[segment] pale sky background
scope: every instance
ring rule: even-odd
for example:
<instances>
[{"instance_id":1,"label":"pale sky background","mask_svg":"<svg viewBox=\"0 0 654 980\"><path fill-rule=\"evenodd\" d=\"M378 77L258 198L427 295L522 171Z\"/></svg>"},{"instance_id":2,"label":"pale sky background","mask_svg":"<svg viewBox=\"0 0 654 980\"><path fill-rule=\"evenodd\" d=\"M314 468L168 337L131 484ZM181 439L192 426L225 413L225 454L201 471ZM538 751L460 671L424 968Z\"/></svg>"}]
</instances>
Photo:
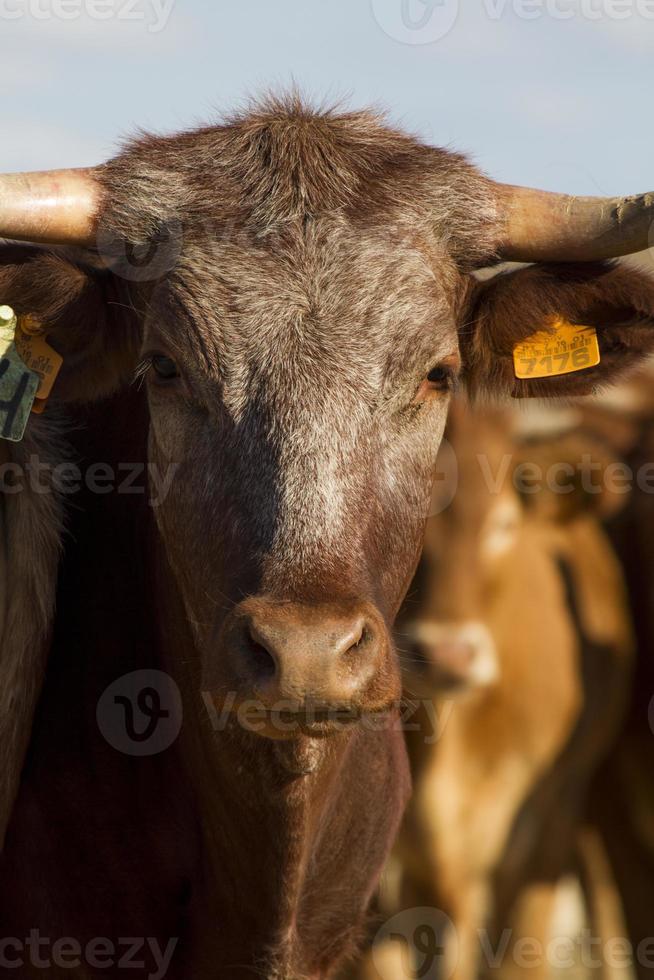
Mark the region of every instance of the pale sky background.
<instances>
[{"instance_id":1,"label":"pale sky background","mask_svg":"<svg viewBox=\"0 0 654 980\"><path fill-rule=\"evenodd\" d=\"M353 107L374 104L386 107L395 121L433 143L464 150L495 179L578 193L633 193L654 189L654 125L652 118L654 71L654 0L541 0L474 0L461 0L458 17L448 34L430 44L404 43L399 33L415 41L456 14L456 0L385 0L171 0L63 0L65 14L85 13L73 20L57 18L62 0L0 0L0 93L4 131L0 151L0 171L91 165L111 156L122 138L140 127L164 132L211 120L266 89L295 83L314 98L345 98ZM111 15L105 21L92 18L88 9ZM413 20L403 29L401 11ZM415 27L422 17L428 24L422 31Z\"/></svg>"}]
</instances>

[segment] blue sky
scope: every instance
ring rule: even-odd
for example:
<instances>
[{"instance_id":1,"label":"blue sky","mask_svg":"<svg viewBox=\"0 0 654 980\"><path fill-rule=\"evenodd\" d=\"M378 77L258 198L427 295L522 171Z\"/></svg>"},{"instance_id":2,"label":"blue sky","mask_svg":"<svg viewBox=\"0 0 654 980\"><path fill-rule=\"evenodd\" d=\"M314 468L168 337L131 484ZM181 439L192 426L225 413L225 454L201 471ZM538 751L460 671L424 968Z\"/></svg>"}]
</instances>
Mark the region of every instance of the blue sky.
<instances>
[{"instance_id":1,"label":"blue sky","mask_svg":"<svg viewBox=\"0 0 654 980\"><path fill-rule=\"evenodd\" d=\"M496 179L571 192L610 194L650 190L654 184L654 129L651 109L654 78L654 0L457 0L386 0L61 0L0 0L1 51L0 88L4 134L0 150L0 170L92 165L113 154L121 138L140 126L165 132L211 119L271 86L279 88L293 81L313 97L345 98L355 106L374 104L388 108L394 120L433 143L463 150Z\"/></svg>"}]
</instances>

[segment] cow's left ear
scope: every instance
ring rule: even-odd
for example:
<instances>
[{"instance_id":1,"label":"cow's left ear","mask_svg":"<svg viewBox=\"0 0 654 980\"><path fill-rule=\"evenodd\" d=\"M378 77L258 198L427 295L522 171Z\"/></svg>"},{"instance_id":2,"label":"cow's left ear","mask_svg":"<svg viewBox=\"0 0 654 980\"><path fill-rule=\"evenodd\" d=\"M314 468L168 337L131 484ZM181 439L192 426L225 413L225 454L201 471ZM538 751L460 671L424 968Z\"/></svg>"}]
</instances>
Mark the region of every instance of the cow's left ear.
<instances>
[{"instance_id":1,"label":"cow's left ear","mask_svg":"<svg viewBox=\"0 0 654 980\"><path fill-rule=\"evenodd\" d=\"M52 393L52 402L91 401L107 396L131 379L138 361L141 333L136 290L130 291L128 282L108 270L77 259L73 252L29 246L7 244L0 247L0 303L10 305L19 316L32 316L44 328L48 343L63 357L63 364Z\"/></svg>"},{"instance_id":2,"label":"cow's left ear","mask_svg":"<svg viewBox=\"0 0 654 980\"><path fill-rule=\"evenodd\" d=\"M501 274L486 282L474 285L461 319L460 340L466 383L472 395L482 392L517 397L542 397L584 395L614 381L654 350L654 279L642 272L615 263L577 263L573 264L540 264ZM566 373L573 365L596 361L596 352L567 359L560 352L577 342L572 324L596 329L600 363ZM538 359L538 365L531 367L531 358L516 365L514 358L515 347L540 333L531 351ZM563 345L557 342L555 323L564 324ZM531 369L535 373L549 373L546 377L519 378ZM543 332L549 332L551 339L543 350ZM554 360L542 359L543 352L551 356L552 349L557 351Z\"/></svg>"}]
</instances>

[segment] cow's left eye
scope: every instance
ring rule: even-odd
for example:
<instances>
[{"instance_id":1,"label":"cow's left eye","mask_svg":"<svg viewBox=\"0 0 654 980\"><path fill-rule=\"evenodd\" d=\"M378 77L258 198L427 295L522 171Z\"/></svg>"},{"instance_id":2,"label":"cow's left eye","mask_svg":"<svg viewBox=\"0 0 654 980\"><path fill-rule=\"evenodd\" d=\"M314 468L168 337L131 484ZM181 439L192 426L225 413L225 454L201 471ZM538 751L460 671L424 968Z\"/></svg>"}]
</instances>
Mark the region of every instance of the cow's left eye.
<instances>
[{"instance_id":1,"label":"cow's left eye","mask_svg":"<svg viewBox=\"0 0 654 980\"><path fill-rule=\"evenodd\" d=\"M434 390L449 391L453 384L455 379L455 373L450 367L441 364L434 367L427 376L427 380Z\"/></svg>"},{"instance_id":2,"label":"cow's left eye","mask_svg":"<svg viewBox=\"0 0 654 980\"><path fill-rule=\"evenodd\" d=\"M415 400L419 404L435 394L447 394L456 389L459 375L460 362L457 356L452 356L441 361L431 369L417 392Z\"/></svg>"},{"instance_id":3,"label":"cow's left eye","mask_svg":"<svg viewBox=\"0 0 654 980\"><path fill-rule=\"evenodd\" d=\"M178 377L179 374L176 363L170 358L164 355L154 355L151 359L151 363L155 373L159 379L166 381L170 381Z\"/></svg>"}]
</instances>

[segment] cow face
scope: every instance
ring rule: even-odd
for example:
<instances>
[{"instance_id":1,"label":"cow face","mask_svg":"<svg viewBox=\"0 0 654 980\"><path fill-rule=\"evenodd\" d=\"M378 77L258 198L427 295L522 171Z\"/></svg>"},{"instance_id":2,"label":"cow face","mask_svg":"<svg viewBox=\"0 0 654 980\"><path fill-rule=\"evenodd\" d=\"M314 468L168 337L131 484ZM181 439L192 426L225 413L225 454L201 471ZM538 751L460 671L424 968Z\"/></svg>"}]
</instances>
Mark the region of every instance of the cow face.
<instances>
[{"instance_id":1,"label":"cow face","mask_svg":"<svg viewBox=\"0 0 654 980\"><path fill-rule=\"evenodd\" d=\"M203 654L206 690L259 698L270 708L315 702L315 709L377 710L399 696L398 676L388 632L414 567L429 499L431 473L445 423L450 392L460 372L459 345L450 302L451 285L437 270L434 256L411 237L398 241L390 253L380 229L356 230L328 220L292 223L264 244L206 243L212 262L208 269L185 257L150 297L141 354L151 418L150 447L152 462L172 475L170 491L155 515Z\"/></svg>"},{"instance_id":2,"label":"cow face","mask_svg":"<svg viewBox=\"0 0 654 980\"><path fill-rule=\"evenodd\" d=\"M45 319L66 361L56 394L61 401L94 398L137 373L144 381L149 406L151 462L168 473L169 492L156 511L157 528L195 633L206 690L260 701L267 714L281 704L291 713L340 709L353 716L384 708L400 694L399 670L388 632L418 559L434 464L446 417L450 391L461 371L471 387L526 394L530 386L516 382L510 370L512 347L558 314L603 328L603 364L583 380L558 379L563 393L614 372L649 348L654 289L645 276L601 266L526 270L485 287L471 280L471 269L492 260L504 229L498 191L460 157L421 146L366 115L320 115L295 106L255 113L228 125L168 139L142 138L95 175L102 189L98 240L107 270L44 253L9 262L2 295L19 309ZM124 259L131 247L141 257L136 267ZM556 382L544 382L537 393L556 393Z\"/></svg>"}]
</instances>

